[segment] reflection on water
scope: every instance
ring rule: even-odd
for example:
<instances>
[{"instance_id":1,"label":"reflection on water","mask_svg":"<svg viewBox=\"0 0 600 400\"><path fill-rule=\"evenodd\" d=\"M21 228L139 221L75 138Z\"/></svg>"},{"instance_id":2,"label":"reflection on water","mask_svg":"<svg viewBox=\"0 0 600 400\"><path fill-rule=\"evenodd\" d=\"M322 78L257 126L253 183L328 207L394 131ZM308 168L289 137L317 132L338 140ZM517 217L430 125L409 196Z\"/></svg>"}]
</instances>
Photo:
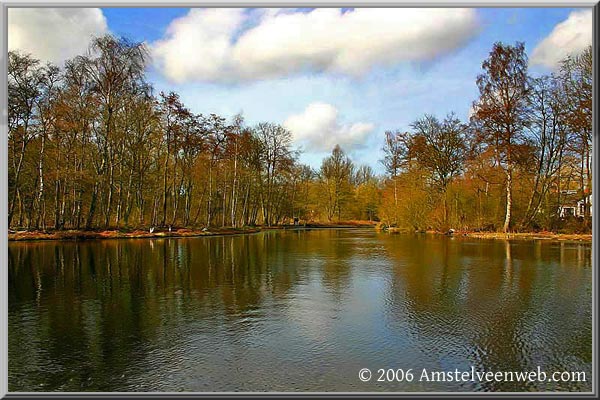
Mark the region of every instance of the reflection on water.
<instances>
[{"instance_id":1,"label":"reflection on water","mask_svg":"<svg viewBox=\"0 0 600 400\"><path fill-rule=\"evenodd\" d=\"M211 238L116 240L77 243L71 242L10 243L9 248L9 390L14 391L468 391L591 390L592 300L591 248L588 244L483 240L417 235L387 235L368 230L306 230ZM417 380L423 367L430 371L470 370L472 365L478 371L529 371L540 367L546 371L586 371L587 382L430 382ZM412 368L416 376L412 382L375 382L377 368ZM360 382L358 372L364 366L375 372L372 382Z\"/></svg>"}]
</instances>

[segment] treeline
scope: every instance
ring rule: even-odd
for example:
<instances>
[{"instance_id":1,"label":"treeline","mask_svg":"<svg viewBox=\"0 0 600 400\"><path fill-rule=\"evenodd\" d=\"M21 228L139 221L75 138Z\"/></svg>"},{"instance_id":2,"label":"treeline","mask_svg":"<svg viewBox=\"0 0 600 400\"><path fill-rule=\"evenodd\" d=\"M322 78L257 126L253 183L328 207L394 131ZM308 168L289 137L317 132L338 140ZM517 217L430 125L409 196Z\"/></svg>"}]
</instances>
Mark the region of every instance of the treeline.
<instances>
[{"instance_id":1,"label":"treeline","mask_svg":"<svg viewBox=\"0 0 600 400\"><path fill-rule=\"evenodd\" d=\"M109 36L94 39L87 54L67 61L63 69L41 62L25 54L10 52L8 61L9 227L33 229L82 229L274 225L299 221L379 220L388 225L419 229L452 227L462 229L552 229L564 223L559 205L584 198L591 190L591 50L564 61L559 74L534 79L527 75L527 62L522 43L515 46L495 45L477 82L482 96L474 103L471 121L461 122L452 112L442 121L429 114L413 122L410 132L386 131L383 160L387 176L376 176L370 166L356 166L338 145L317 170L300 163L289 131L277 123L265 122L250 127L239 114L230 119L217 115L195 114L184 105L176 93L156 93L144 77L149 58L145 45ZM586 202L585 215L589 217L590 207Z\"/></svg>"},{"instance_id":2,"label":"treeline","mask_svg":"<svg viewBox=\"0 0 600 400\"><path fill-rule=\"evenodd\" d=\"M480 96L473 104L469 122L464 124L451 113L443 120L427 115L415 121L410 132L386 131L383 162L389 177L383 187L383 200L379 215L386 224L418 229L429 228L445 229L450 228L512 231L517 230L556 230L591 231L591 191L592 187L591 162L592 127L592 54L591 46L580 55L564 59L557 73L536 78L529 76L527 59L522 42L513 46L496 43L482 66L482 73L476 78Z\"/></svg>"},{"instance_id":3,"label":"treeline","mask_svg":"<svg viewBox=\"0 0 600 400\"><path fill-rule=\"evenodd\" d=\"M295 218L311 221L339 218L346 217L351 210L361 219L374 218L377 204L363 199L363 192L374 192L374 175L368 167L357 168L339 151L318 172L298 162L298 152L292 149L292 134L278 124L266 122L251 127L246 125L241 114L230 120L214 114L206 115L196 114L187 109L176 93L153 93L153 88L144 78L149 55L142 44L106 36L94 40L87 54L67 61L63 70L51 65L45 65L28 55L10 52L8 65L9 129L9 226L33 229L83 229L129 227L192 227L270 225L291 222Z\"/></svg>"}]
</instances>

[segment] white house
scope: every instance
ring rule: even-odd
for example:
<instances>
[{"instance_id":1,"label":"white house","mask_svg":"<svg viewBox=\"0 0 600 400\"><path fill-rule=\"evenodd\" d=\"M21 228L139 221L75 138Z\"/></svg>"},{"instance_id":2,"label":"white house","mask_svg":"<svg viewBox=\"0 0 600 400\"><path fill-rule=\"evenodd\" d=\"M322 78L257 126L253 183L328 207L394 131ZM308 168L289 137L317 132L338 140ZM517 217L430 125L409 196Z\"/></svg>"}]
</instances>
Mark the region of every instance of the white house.
<instances>
[{"instance_id":1,"label":"white house","mask_svg":"<svg viewBox=\"0 0 600 400\"><path fill-rule=\"evenodd\" d=\"M591 194L586 197L586 198L582 199L577 202L577 212L576 216L581 217L585 216L585 207L586 201L589 206L589 212L590 218L592 215L592 194Z\"/></svg>"},{"instance_id":2,"label":"white house","mask_svg":"<svg viewBox=\"0 0 600 400\"><path fill-rule=\"evenodd\" d=\"M590 218L592 215L592 193L586 197L580 200L573 204L564 204L559 207L559 214L561 218L575 217L579 217L583 218L585 215L585 208L586 200L589 207L589 212Z\"/></svg>"}]
</instances>

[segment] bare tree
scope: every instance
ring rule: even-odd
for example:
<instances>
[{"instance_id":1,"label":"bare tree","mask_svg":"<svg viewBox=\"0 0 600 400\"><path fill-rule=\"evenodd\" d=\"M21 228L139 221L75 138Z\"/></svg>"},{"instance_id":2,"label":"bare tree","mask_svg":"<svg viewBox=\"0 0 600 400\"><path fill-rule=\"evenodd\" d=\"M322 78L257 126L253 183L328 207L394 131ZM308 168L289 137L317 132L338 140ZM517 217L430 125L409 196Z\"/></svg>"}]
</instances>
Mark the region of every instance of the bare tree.
<instances>
[{"instance_id":1,"label":"bare tree","mask_svg":"<svg viewBox=\"0 0 600 400\"><path fill-rule=\"evenodd\" d=\"M452 112L441 122L433 116L427 115L411 124L415 132L412 137L411 150L420 165L429 171L435 188L442 193L444 208L444 224L448 224L449 216L447 193L448 187L453 179L462 171L466 156L466 134L468 126L460 121Z\"/></svg>"},{"instance_id":2,"label":"bare tree","mask_svg":"<svg viewBox=\"0 0 600 400\"><path fill-rule=\"evenodd\" d=\"M560 78L565 96L563 106L567 111L566 120L571 130L575 135L573 142L577 147L580 157L580 195L583 197L586 221L590 214L590 207L587 196L591 190L591 155L592 133L592 50L590 45L586 50L579 55L569 56L561 63Z\"/></svg>"},{"instance_id":3,"label":"bare tree","mask_svg":"<svg viewBox=\"0 0 600 400\"><path fill-rule=\"evenodd\" d=\"M398 184L397 179L400 172L403 168L405 168L409 159L409 151L410 133L396 130L397 131L385 131L385 141L382 150L385 156L380 161L383 165L388 175L391 179L393 184L394 212L394 223L397 223L398 195Z\"/></svg>"},{"instance_id":4,"label":"bare tree","mask_svg":"<svg viewBox=\"0 0 600 400\"><path fill-rule=\"evenodd\" d=\"M9 185L12 189L9 193L9 201L8 224L11 225L17 199L20 195L21 179L27 147L37 134L37 126L39 122L39 101L42 93L45 76L43 69L40 65L39 61L28 55L24 55L14 52L9 52L8 59L8 102L9 152L12 162L9 172Z\"/></svg>"},{"instance_id":5,"label":"bare tree","mask_svg":"<svg viewBox=\"0 0 600 400\"><path fill-rule=\"evenodd\" d=\"M109 225L110 217L112 212L116 162L117 164L118 138L119 132L115 132L115 117L117 113L121 112L127 98L126 94L137 86L145 85L144 78L144 72L148 57L148 51L143 43L132 43L125 39L118 39L110 35L106 35L93 40L87 55L78 57L75 62L80 64L91 86L91 90L99 96L102 117L102 121L94 127L94 134L99 147L98 159L94 161L97 177L97 183L94 188L92 203L89 212L86 227L91 227L95 214L98 195L102 195L104 199L103 209L105 217L105 226Z\"/></svg>"},{"instance_id":6,"label":"bare tree","mask_svg":"<svg viewBox=\"0 0 600 400\"><path fill-rule=\"evenodd\" d=\"M271 123L259 123L255 130L261 150L261 169L260 178L262 211L264 223L269 227L272 223L272 216L276 200L279 174L289 169L294 154L290 150L292 133L279 125Z\"/></svg>"},{"instance_id":7,"label":"bare tree","mask_svg":"<svg viewBox=\"0 0 600 400\"><path fill-rule=\"evenodd\" d=\"M553 184L558 179L564 149L568 132L565 119L566 114L563 107L564 97L560 89L560 83L556 77L550 76L543 76L530 81L529 102L529 107L527 115L527 125L528 137L534 150L532 153L534 162L529 164L535 168L534 172L535 176L526 210L520 223L521 228L526 228L532 224L539 211L543 201L547 196ZM554 210L558 210L559 204L555 204Z\"/></svg>"},{"instance_id":8,"label":"bare tree","mask_svg":"<svg viewBox=\"0 0 600 400\"><path fill-rule=\"evenodd\" d=\"M349 196L349 190L354 171L354 165L347 155L343 151L339 145L336 145L332 151L331 155L323 160L320 170L319 176L321 181L321 185L326 194L326 207L328 221L332 221L334 216L337 215L340 221L342 210L347 203Z\"/></svg>"},{"instance_id":9,"label":"bare tree","mask_svg":"<svg viewBox=\"0 0 600 400\"><path fill-rule=\"evenodd\" d=\"M471 119L478 123L481 129L479 133L483 142L493 147L499 164L504 169L506 178L506 207L503 231L508 232L511 226L511 222L514 158L515 147L522 143L526 115L527 99L528 92L527 59L524 49L524 44L519 42L512 46L498 42L494 44L489 56L482 64L484 72L477 77L477 83L481 97L473 104L474 112Z\"/></svg>"}]
</instances>

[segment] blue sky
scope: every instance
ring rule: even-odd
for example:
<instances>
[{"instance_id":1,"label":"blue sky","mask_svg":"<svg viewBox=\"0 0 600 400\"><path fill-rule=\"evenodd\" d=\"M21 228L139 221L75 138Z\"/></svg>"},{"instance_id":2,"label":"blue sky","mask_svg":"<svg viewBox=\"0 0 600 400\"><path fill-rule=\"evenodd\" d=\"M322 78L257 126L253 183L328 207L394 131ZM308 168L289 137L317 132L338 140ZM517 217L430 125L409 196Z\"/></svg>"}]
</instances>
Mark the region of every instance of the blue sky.
<instances>
[{"instance_id":1,"label":"blue sky","mask_svg":"<svg viewBox=\"0 0 600 400\"><path fill-rule=\"evenodd\" d=\"M427 113L442 117L452 111L464 120L468 119L469 110L478 93L475 79L494 42L525 42L528 55L536 54L529 71L534 75L552 72L559 55L578 50L591 40L591 13L579 17L582 9L562 8L482 8L459 14L447 20L444 13L433 15L430 29L424 29L408 20L398 24L382 22L381 41L397 38L401 49L380 45L376 26L365 30L364 35L354 36L354 41L366 40L362 45L344 42L344 33L310 32L317 21L316 12L313 20L281 19L278 26L274 20L282 15L266 15L264 10L247 10L239 14L206 15L183 8L102 8L92 15L80 14L79 21L89 21L90 32L105 31L149 44L158 60L148 69L148 77L158 91L177 91L187 106L197 113L216 113L229 117L241 111L249 124L265 121L279 122L296 131L297 144L305 150L301 159L316 167L335 141L339 141L355 162L368 164L380 172L379 160L385 130L408 130L411 122ZM9 13L9 47L25 46L25 36L35 34L23 24L33 18L18 20ZM223 38L231 43L247 40L245 48L221 47L208 51L202 50ZM262 36L251 39L247 33L256 27L265 28ZM277 39L279 28L282 38L291 38L289 56L285 51L287 42ZM303 13L309 17L313 10L286 10L286 14ZM53 23L66 26L65 15L57 15ZM303 30L293 32L293 22L305 23ZM373 50L373 61L359 53ZM47 33L38 39L60 41L61 37L47 38ZM221 64L213 62L213 55L224 58ZM346 33L356 31L355 23L347 27ZM322 18L341 18L329 15ZM350 15L356 10L345 10ZM234 63L237 56L242 62Z\"/></svg>"}]
</instances>

